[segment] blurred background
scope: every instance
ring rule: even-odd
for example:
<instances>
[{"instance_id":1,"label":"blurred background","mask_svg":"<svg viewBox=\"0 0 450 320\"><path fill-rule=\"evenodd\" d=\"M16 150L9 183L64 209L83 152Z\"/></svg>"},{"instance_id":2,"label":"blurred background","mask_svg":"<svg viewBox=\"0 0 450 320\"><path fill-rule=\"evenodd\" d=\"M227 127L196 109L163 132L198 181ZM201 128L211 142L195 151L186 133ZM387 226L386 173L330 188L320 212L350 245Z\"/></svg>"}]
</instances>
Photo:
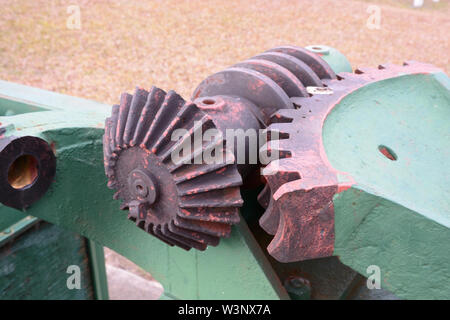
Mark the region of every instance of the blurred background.
<instances>
[{"instance_id":1,"label":"blurred background","mask_svg":"<svg viewBox=\"0 0 450 320\"><path fill-rule=\"evenodd\" d=\"M127 0L108 1L104 0L0 0L0 79L24 84L112 104L117 102L122 91L133 91L135 86L149 88L154 85L166 90L173 89L188 98L192 91L206 76L275 46L284 45L304 46L322 44L336 48L346 55L354 68L362 66L376 66L384 62L401 63L407 59L431 63L450 73L450 0L313 0L251 0L197 0L193 1ZM106 250L107 268L111 299L131 298L154 299L161 294L162 288L151 276L111 250Z\"/></svg>"}]
</instances>

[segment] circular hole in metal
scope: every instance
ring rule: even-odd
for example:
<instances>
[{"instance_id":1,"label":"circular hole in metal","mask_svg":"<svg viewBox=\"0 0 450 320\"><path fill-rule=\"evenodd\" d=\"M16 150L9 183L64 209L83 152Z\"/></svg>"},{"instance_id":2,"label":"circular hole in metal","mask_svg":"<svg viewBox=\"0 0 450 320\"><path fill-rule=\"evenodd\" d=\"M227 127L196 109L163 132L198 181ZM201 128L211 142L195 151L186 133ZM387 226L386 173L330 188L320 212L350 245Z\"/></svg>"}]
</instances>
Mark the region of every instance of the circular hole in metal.
<instances>
[{"instance_id":1,"label":"circular hole in metal","mask_svg":"<svg viewBox=\"0 0 450 320\"><path fill-rule=\"evenodd\" d=\"M379 151L387 158L392 161L396 161L398 157L397 156L395 152L390 148L384 145L379 145L378 148Z\"/></svg>"},{"instance_id":2,"label":"circular hole in metal","mask_svg":"<svg viewBox=\"0 0 450 320\"><path fill-rule=\"evenodd\" d=\"M323 48L316 46L312 47L313 51L314 50L320 51L324 49Z\"/></svg>"},{"instance_id":3,"label":"circular hole in metal","mask_svg":"<svg viewBox=\"0 0 450 320\"><path fill-rule=\"evenodd\" d=\"M215 104L215 100L211 99L206 99L202 100L202 103L206 105L210 105Z\"/></svg>"},{"instance_id":4,"label":"circular hole in metal","mask_svg":"<svg viewBox=\"0 0 450 320\"><path fill-rule=\"evenodd\" d=\"M38 176L39 171L38 168L38 160L34 157L30 155L22 155L15 160L10 166L8 170L8 181L11 186L15 189L23 189L30 186L34 183Z\"/></svg>"}]
</instances>

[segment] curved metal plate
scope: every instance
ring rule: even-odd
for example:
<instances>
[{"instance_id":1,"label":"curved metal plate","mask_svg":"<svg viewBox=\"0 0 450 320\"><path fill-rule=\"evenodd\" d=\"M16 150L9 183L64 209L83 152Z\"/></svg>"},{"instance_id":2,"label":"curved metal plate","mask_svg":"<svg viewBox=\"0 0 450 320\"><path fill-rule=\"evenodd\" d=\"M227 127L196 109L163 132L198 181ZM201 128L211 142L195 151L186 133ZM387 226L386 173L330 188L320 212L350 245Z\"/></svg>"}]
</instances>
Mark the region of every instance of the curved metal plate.
<instances>
[{"instance_id":1,"label":"curved metal plate","mask_svg":"<svg viewBox=\"0 0 450 320\"><path fill-rule=\"evenodd\" d=\"M265 52L253 57L252 59L262 59L274 62L282 66L290 71L302 82L304 86L324 86L320 79L310 67L302 61L295 57L290 55L279 52Z\"/></svg>"},{"instance_id":2,"label":"curved metal plate","mask_svg":"<svg viewBox=\"0 0 450 320\"><path fill-rule=\"evenodd\" d=\"M307 50L299 47L291 46L282 46L280 47L274 48L267 51L268 52L279 52L293 56L299 59L304 62L318 75L320 79L335 79L336 75L329 65L318 55Z\"/></svg>"},{"instance_id":3,"label":"curved metal plate","mask_svg":"<svg viewBox=\"0 0 450 320\"><path fill-rule=\"evenodd\" d=\"M247 68L261 73L269 77L281 87L286 93L290 97L300 96L305 97L309 96L304 86L298 78L291 72L287 69L280 65L267 60L259 59L250 59L243 62L237 64L232 67Z\"/></svg>"}]
</instances>

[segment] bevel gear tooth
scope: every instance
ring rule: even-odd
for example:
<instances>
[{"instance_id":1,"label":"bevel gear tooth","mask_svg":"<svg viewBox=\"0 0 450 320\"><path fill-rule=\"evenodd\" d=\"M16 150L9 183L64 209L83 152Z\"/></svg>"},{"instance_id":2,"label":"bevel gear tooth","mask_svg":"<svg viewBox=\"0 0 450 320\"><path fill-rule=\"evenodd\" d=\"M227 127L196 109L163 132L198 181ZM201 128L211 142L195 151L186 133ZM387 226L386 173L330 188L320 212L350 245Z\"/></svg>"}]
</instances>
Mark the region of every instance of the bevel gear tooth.
<instances>
[{"instance_id":1,"label":"bevel gear tooth","mask_svg":"<svg viewBox=\"0 0 450 320\"><path fill-rule=\"evenodd\" d=\"M238 171L233 154L227 149L223 137L215 137L210 141L203 141L186 154L184 160L204 159L207 151L218 150L224 155L223 162L210 164L203 162L199 164L188 162L174 163L173 152L183 150L182 142L193 138L196 133L202 134L207 130L216 128L214 121L193 103L184 101L175 91L166 92L155 87L148 91L138 87L133 95L122 93L120 105L113 106L111 117L106 119L105 132L103 139L104 151L105 172L108 178L108 187L116 190L113 198L122 200L121 209L129 211L128 217L139 227L168 244L188 250L192 248L204 251L208 245L217 245L220 237L228 237L232 226L240 221L238 210L242 203L239 188L242 184L242 178ZM178 129L184 129L184 136L177 141L172 141L172 133Z\"/></svg>"},{"instance_id":2,"label":"bevel gear tooth","mask_svg":"<svg viewBox=\"0 0 450 320\"><path fill-rule=\"evenodd\" d=\"M159 109L163 102L166 95L166 92L158 88L153 86L150 90L147 96L147 99L141 110L140 114L136 116L137 120L135 129L133 137L130 143L130 147L141 145L142 141L147 133L154 118Z\"/></svg>"},{"instance_id":3,"label":"bevel gear tooth","mask_svg":"<svg viewBox=\"0 0 450 320\"><path fill-rule=\"evenodd\" d=\"M185 237L204 244L211 246L216 246L220 243L220 238L218 237L212 236L202 233L186 229L185 229L175 226L174 222L172 222L168 227L170 231L176 233Z\"/></svg>"},{"instance_id":4,"label":"bevel gear tooth","mask_svg":"<svg viewBox=\"0 0 450 320\"><path fill-rule=\"evenodd\" d=\"M221 238L228 238L231 232L231 224L226 224L207 221L196 221L179 217L174 220L175 227L176 226L189 230L204 234Z\"/></svg>"},{"instance_id":5,"label":"bevel gear tooth","mask_svg":"<svg viewBox=\"0 0 450 320\"><path fill-rule=\"evenodd\" d=\"M114 138L116 148L120 148L124 147L123 140L124 132L126 123L128 119L128 115L131 104L131 100L133 99L133 96L127 93L123 93L121 96L119 108L118 115L117 123L115 133L115 140Z\"/></svg>"}]
</instances>

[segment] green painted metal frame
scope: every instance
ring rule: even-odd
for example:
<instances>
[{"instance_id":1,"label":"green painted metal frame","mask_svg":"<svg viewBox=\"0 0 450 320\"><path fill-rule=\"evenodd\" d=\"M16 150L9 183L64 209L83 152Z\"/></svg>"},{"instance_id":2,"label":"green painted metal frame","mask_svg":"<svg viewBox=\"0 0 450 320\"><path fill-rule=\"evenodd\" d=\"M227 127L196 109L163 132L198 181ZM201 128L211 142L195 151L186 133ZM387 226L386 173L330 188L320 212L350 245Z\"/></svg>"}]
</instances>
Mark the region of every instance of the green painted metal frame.
<instances>
[{"instance_id":1,"label":"green painted metal frame","mask_svg":"<svg viewBox=\"0 0 450 320\"><path fill-rule=\"evenodd\" d=\"M95 295L96 300L109 300L107 277L105 263L105 259L103 246L91 240L87 240L88 253L90 257L90 265Z\"/></svg>"}]
</instances>

